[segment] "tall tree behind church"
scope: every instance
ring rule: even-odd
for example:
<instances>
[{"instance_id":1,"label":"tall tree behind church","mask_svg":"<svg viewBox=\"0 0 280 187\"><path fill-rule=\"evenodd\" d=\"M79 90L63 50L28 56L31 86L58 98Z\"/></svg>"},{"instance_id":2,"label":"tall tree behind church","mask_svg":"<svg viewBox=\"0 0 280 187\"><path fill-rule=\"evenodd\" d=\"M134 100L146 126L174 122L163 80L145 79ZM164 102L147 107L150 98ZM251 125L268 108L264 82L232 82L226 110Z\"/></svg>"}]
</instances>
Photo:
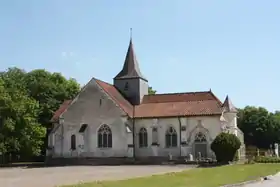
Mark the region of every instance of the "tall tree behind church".
<instances>
[{"instance_id":1,"label":"tall tree behind church","mask_svg":"<svg viewBox=\"0 0 280 187\"><path fill-rule=\"evenodd\" d=\"M41 147L43 143L43 139L45 134L45 128L41 126L38 122L37 118L39 113L39 103L34 99L29 96L26 89L24 88L23 77L25 73L24 71L17 69L12 69L7 72L2 72L0 78L0 144L0 152L7 156L7 154L24 156L39 155L41 152Z\"/></svg>"},{"instance_id":2,"label":"tall tree behind church","mask_svg":"<svg viewBox=\"0 0 280 187\"><path fill-rule=\"evenodd\" d=\"M56 111L61 103L65 100L71 99L77 95L80 89L79 84L73 79L68 79L68 80L59 73L51 73L45 70L40 69L27 72L23 70L16 68L9 68L6 72L2 72L1 75L2 79L5 83L6 87L22 91L22 93L26 93L27 96L34 100L38 102L39 106L39 110L36 118L39 123L45 128L50 127L50 120L52 116L54 111ZM45 145L42 145L41 149L45 151Z\"/></svg>"},{"instance_id":3,"label":"tall tree behind church","mask_svg":"<svg viewBox=\"0 0 280 187\"><path fill-rule=\"evenodd\" d=\"M262 107L247 106L243 109L239 109L238 116L238 125L240 129L244 132L245 142L248 145L252 145L256 146L260 148L269 148L271 144L278 143L280 143L280 116L279 112L277 112L273 113Z\"/></svg>"},{"instance_id":4,"label":"tall tree behind church","mask_svg":"<svg viewBox=\"0 0 280 187\"><path fill-rule=\"evenodd\" d=\"M41 112L39 118L39 122L46 127L50 124L50 120L52 116L54 111L56 111L62 102L69 99L73 99L78 93L80 89L79 84L73 79L68 80L59 73L51 73L45 70L39 69L27 73L25 78L26 82L26 87L29 92L30 96L36 100L40 103L40 108Z\"/></svg>"},{"instance_id":5,"label":"tall tree behind church","mask_svg":"<svg viewBox=\"0 0 280 187\"><path fill-rule=\"evenodd\" d=\"M154 89L152 87L148 87L148 93L149 95L153 95L156 94L156 90L152 90Z\"/></svg>"}]
</instances>

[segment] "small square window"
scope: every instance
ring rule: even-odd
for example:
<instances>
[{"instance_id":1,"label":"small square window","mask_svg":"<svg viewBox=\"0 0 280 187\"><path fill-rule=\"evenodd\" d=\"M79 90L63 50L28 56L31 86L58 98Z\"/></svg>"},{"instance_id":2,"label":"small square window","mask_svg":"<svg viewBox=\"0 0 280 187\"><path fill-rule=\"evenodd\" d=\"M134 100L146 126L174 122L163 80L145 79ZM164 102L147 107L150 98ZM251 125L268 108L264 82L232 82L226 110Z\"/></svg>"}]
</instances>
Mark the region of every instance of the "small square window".
<instances>
[{"instance_id":1,"label":"small square window","mask_svg":"<svg viewBox=\"0 0 280 187\"><path fill-rule=\"evenodd\" d=\"M80 133L86 132L85 131L88 125L86 124L82 124L82 125L79 130L79 134Z\"/></svg>"},{"instance_id":2,"label":"small square window","mask_svg":"<svg viewBox=\"0 0 280 187\"><path fill-rule=\"evenodd\" d=\"M129 88L128 82L126 82L124 88L124 89L126 92Z\"/></svg>"},{"instance_id":3,"label":"small square window","mask_svg":"<svg viewBox=\"0 0 280 187\"><path fill-rule=\"evenodd\" d=\"M102 103L102 99L99 100L99 104L101 107Z\"/></svg>"},{"instance_id":4,"label":"small square window","mask_svg":"<svg viewBox=\"0 0 280 187\"><path fill-rule=\"evenodd\" d=\"M127 133L131 133L132 131L130 127L126 124L126 131Z\"/></svg>"}]
</instances>

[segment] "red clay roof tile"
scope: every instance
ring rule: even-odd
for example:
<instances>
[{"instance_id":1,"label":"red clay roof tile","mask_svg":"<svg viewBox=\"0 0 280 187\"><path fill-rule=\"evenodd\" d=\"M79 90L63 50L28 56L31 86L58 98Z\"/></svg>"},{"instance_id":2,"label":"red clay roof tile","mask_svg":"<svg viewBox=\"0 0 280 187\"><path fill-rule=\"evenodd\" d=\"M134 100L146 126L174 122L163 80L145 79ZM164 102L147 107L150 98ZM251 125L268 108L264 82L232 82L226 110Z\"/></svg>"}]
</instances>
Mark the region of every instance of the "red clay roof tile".
<instances>
[{"instance_id":1,"label":"red clay roof tile","mask_svg":"<svg viewBox=\"0 0 280 187\"><path fill-rule=\"evenodd\" d=\"M67 100L63 102L60 106L58 110L56 110L51 120L51 122L55 122L59 120L60 115L67 109L70 104L71 104L72 100Z\"/></svg>"},{"instance_id":2,"label":"red clay roof tile","mask_svg":"<svg viewBox=\"0 0 280 187\"><path fill-rule=\"evenodd\" d=\"M131 117L141 118L164 117L190 116L218 115L222 113L222 103L211 91L203 92L174 93L166 94L145 95L143 99L142 104L135 106L135 113L133 117L133 107L121 94L114 86L110 84L100 80L95 79L97 83L116 103L121 109ZM67 105L64 103L57 111L52 119L59 118L60 114L67 108L70 103Z\"/></svg>"},{"instance_id":3,"label":"red clay roof tile","mask_svg":"<svg viewBox=\"0 0 280 187\"><path fill-rule=\"evenodd\" d=\"M133 106L126 100L116 88L112 85L103 81L96 79L95 79L98 85L111 97L122 110L130 116L134 115L132 114L133 110Z\"/></svg>"}]
</instances>

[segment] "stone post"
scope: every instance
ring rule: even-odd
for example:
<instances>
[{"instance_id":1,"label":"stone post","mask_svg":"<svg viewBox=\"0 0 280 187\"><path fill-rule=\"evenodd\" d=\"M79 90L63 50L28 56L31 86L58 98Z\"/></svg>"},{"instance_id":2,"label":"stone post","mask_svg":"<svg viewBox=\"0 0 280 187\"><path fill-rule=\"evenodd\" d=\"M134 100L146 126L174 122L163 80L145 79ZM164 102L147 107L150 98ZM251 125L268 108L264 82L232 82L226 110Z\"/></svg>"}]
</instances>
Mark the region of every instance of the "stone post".
<instances>
[{"instance_id":1,"label":"stone post","mask_svg":"<svg viewBox=\"0 0 280 187\"><path fill-rule=\"evenodd\" d=\"M278 144L276 142L274 145L274 153L277 158L279 157Z\"/></svg>"},{"instance_id":2,"label":"stone post","mask_svg":"<svg viewBox=\"0 0 280 187\"><path fill-rule=\"evenodd\" d=\"M193 161L193 155L191 154L189 154L189 161Z\"/></svg>"},{"instance_id":3,"label":"stone post","mask_svg":"<svg viewBox=\"0 0 280 187\"><path fill-rule=\"evenodd\" d=\"M198 152L198 160L201 161L202 157L201 152Z\"/></svg>"},{"instance_id":4,"label":"stone post","mask_svg":"<svg viewBox=\"0 0 280 187\"><path fill-rule=\"evenodd\" d=\"M172 161L173 157L174 156L170 153L168 154L169 158L169 161Z\"/></svg>"}]
</instances>

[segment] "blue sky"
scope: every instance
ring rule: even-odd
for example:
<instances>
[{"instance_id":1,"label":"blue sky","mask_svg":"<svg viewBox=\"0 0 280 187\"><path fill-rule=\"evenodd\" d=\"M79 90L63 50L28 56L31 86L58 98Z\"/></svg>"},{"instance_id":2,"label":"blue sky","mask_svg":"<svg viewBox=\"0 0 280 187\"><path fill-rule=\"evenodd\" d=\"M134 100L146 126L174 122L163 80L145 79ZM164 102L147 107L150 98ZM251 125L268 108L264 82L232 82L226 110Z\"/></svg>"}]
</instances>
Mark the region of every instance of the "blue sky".
<instances>
[{"instance_id":1,"label":"blue sky","mask_svg":"<svg viewBox=\"0 0 280 187\"><path fill-rule=\"evenodd\" d=\"M7 0L0 2L0 70L5 70L9 67L17 66L26 70L41 68L54 72L60 72L67 77L74 77L79 83L84 84L92 77L98 78L110 82L122 67L129 41L129 29L133 27L133 40L137 56L142 72L148 79L150 85L160 93L172 92L202 91L211 89L222 101L228 93L237 108L247 105L263 106L272 111L280 108L280 88L279 84L280 76L280 1L274 0L170 0L120 0L116 1L110 0L24 0Z\"/></svg>"}]
</instances>

